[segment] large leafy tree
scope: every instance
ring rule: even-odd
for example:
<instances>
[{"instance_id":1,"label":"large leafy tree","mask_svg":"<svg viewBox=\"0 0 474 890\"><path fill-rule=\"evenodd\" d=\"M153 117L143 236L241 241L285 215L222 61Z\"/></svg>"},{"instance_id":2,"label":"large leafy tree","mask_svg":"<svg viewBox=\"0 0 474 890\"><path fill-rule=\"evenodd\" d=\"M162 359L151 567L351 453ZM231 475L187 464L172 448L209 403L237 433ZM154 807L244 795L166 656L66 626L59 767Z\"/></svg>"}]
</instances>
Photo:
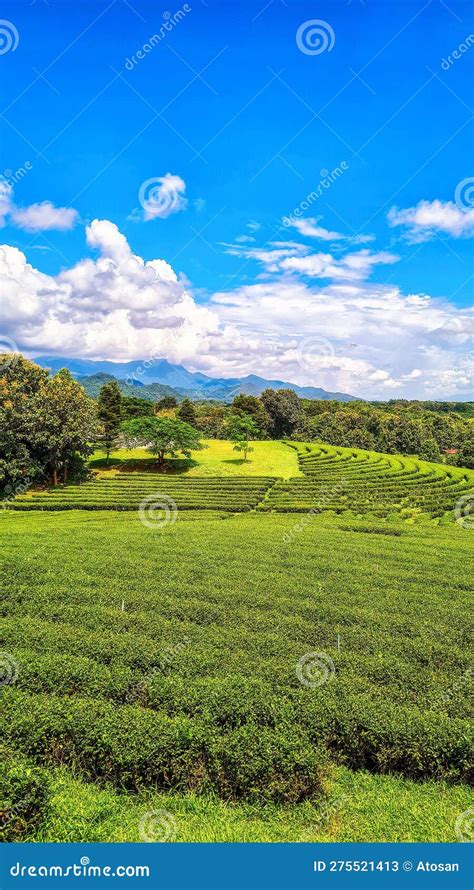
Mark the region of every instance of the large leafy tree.
<instances>
[{"instance_id":1,"label":"large leafy tree","mask_svg":"<svg viewBox=\"0 0 474 890\"><path fill-rule=\"evenodd\" d=\"M172 459L182 454L189 459L192 451L199 450L205 447L201 441L199 432L188 424L178 419L154 417L147 416L126 421L122 425L122 431L126 447L131 448L140 446L146 447L149 452L157 456L159 466L163 468L167 456Z\"/></svg>"},{"instance_id":2,"label":"large leafy tree","mask_svg":"<svg viewBox=\"0 0 474 890\"><path fill-rule=\"evenodd\" d=\"M471 425L461 445L461 447L457 456L456 463L459 466L474 469L474 425Z\"/></svg>"},{"instance_id":3,"label":"large leafy tree","mask_svg":"<svg viewBox=\"0 0 474 890\"><path fill-rule=\"evenodd\" d=\"M118 440L121 422L121 408L122 396L117 381L113 380L102 387L99 393L97 410L99 420L101 424L101 430L100 441L103 449L106 453L106 462L109 463L110 454Z\"/></svg>"},{"instance_id":4,"label":"large leafy tree","mask_svg":"<svg viewBox=\"0 0 474 890\"><path fill-rule=\"evenodd\" d=\"M231 414L226 421L226 429L227 435L230 441L234 442L234 450L243 453L244 457L244 461L247 461L249 452L254 450L250 445L250 439L255 438L258 433L258 428L254 420L250 415L244 414L237 415Z\"/></svg>"},{"instance_id":5,"label":"large leafy tree","mask_svg":"<svg viewBox=\"0 0 474 890\"><path fill-rule=\"evenodd\" d=\"M42 467L37 448L38 443L40 403L39 392L47 384L48 372L19 355L13 359L11 355L0 355L0 485L17 482L27 477L33 480L41 475Z\"/></svg>"},{"instance_id":6,"label":"large leafy tree","mask_svg":"<svg viewBox=\"0 0 474 890\"><path fill-rule=\"evenodd\" d=\"M94 402L65 369L53 378L49 377L47 371L18 355L14 361L0 361L0 483L14 483L23 479L52 481L56 485L61 473L63 480L67 479L68 471L78 455L86 456L90 451L90 441L96 433L96 407Z\"/></svg>"},{"instance_id":7,"label":"large leafy tree","mask_svg":"<svg viewBox=\"0 0 474 890\"><path fill-rule=\"evenodd\" d=\"M296 393L289 389L282 389L276 390L270 389L266 389L261 395L260 399L271 421L270 435L274 438L279 438L290 436L296 428L301 415L301 404Z\"/></svg>"},{"instance_id":8,"label":"large leafy tree","mask_svg":"<svg viewBox=\"0 0 474 890\"><path fill-rule=\"evenodd\" d=\"M53 484L57 485L61 474L63 482L67 481L69 468L76 454L84 457L90 454L92 450L90 443L98 434L96 402L85 393L83 388L71 375L68 370L62 369L53 378L49 377L40 388L39 399L39 422L38 441L42 462Z\"/></svg>"},{"instance_id":9,"label":"large leafy tree","mask_svg":"<svg viewBox=\"0 0 474 890\"><path fill-rule=\"evenodd\" d=\"M257 428L256 438L262 438L266 436L271 425L271 420L261 400L255 396L243 394L239 394L234 399L231 408L232 413L238 415L250 415L253 419Z\"/></svg>"},{"instance_id":10,"label":"large leafy tree","mask_svg":"<svg viewBox=\"0 0 474 890\"><path fill-rule=\"evenodd\" d=\"M121 407L121 417L122 421L146 415L154 415L155 411L153 402L148 400L137 397L130 397L122 396Z\"/></svg>"}]
</instances>

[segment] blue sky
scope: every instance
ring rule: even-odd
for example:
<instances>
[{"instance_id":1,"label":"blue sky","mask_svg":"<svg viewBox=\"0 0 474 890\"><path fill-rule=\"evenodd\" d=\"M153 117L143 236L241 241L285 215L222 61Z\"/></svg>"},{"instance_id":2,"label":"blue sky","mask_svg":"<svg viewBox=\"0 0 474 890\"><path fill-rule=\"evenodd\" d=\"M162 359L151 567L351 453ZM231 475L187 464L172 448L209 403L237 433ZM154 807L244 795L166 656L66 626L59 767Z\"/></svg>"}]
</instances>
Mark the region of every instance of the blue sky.
<instances>
[{"instance_id":1,"label":"blue sky","mask_svg":"<svg viewBox=\"0 0 474 890\"><path fill-rule=\"evenodd\" d=\"M472 73L474 54L472 4L450 0L295 2L216 2L209 0L164 6L142 0L17 2L2 4L0 63L3 75L1 160L6 204L1 242L23 253L33 272L11 254L3 284L9 305L1 332L31 355L44 351L100 358L141 358L156 351L195 369L226 375L253 372L385 398L401 395L470 395L473 260ZM92 221L112 222L126 238L136 262L165 261L139 270L139 284L130 270L119 280L127 247L110 248L111 230ZM107 296L91 297L113 263L114 284ZM153 294L143 294L151 274L158 278ZM100 266L82 268L85 259Z\"/></svg>"}]
</instances>

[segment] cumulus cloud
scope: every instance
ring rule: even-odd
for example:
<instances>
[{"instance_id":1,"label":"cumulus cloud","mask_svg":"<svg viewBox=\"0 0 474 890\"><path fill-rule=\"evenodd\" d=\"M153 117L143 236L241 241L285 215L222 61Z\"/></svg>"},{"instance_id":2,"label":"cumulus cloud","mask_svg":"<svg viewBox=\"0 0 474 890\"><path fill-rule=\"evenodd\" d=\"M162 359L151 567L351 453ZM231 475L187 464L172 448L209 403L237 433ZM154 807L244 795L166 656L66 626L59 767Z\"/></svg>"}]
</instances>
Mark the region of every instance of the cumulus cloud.
<instances>
[{"instance_id":1,"label":"cumulus cloud","mask_svg":"<svg viewBox=\"0 0 474 890\"><path fill-rule=\"evenodd\" d=\"M444 202L437 199L432 201L421 200L416 206L404 209L392 207L386 216L391 227L401 226L405 227L408 239L413 242L421 242L429 240L438 232L458 238L474 236L474 209L469 208L463 209L451 201Z\"/></svg>"},{"instance_id":2,"label":"cumulus cloud","mask_svg":"<svg viewBox=\"0 0 474 890\"><path fill-rule=\"evenodd\" d=\"M348 254L339 261L326 254L320 261L325 269L335 264L337 274L321 285L301 270L284 268L286 259L312 259L303 245L281 241L269 245L264 263L275 270L271 279L214 294L207 304L197 303L184 279L161 257L147 261L135 254L117 226L108 220L95 220L85 229L89 255L53 277L32 266L21 251L8 245L0 246L0 334L11 337L29 356L45 353L122 361L159 356L214 376L233 377L253 373L272 378L348 392L368 398L387 398L395 396L449 396L469 392L474 313L422 294L404 294L397 288L368 282L363 277L375 263L391 261L385 255L362 251ZM307 337L328 340L332 347L310 362L301 362L301 342Z\"/></svg>"},{"instance_id":3,"label":"cumulus cloud","mask_svg":"<svg viewBox=\"0 0 474 890\"><path fill-rule=\"evenodd\" d=\"M5 179L0 179L0 227L4 226L7 221L18 227L31 233L50 230L58 230L62 231L70 229L75 225L79 217L77 212L74 208L57 207L49 201L35 203L25 207L18 206L14 203L12 186Z\"/></svg>"},{"instance_id":4,"label":"cumulus cloud","mask_svg":"<svg viewBox=\"0 0 474 890\"><path fill-rule=\"evenodd\" d=\"M87 258L54 276L45 275L28 263L23 253L16 248L6 245L0 246L0 331L11 336L27 352L49 351L94 358L115 356L119 360L143 357L161 349L177 361L192 356L202 335L211 333L218 325L217 319L207 308L198 306L180 283L173 269L162 259L147 261L133 254L125 238L114 224L106 220L95 220L85 229L88 245L99 252L98 259Z\"/></svg>"},{"instance_id":5,"label":"cumulus cloud","mask_svg":"<svg viewBox=\"0 0 474 890\"><path fill-rule=\"evenodd\" d=\"M318 288L293 280L260 283L213 295L213 303L218 306L220 321L240 329L250 328L253 333L246 360L252 362L253 342L264 351L266 375L333 390L345 391L368 398L390 398L396 395L415 397L449 396L469 392L469 364L473 342L464 336L474 321L473 310L457 310L451 303L423 295L405 295L396 287L363 283L336 283ZM332 347L316 354L309 366L301 364L300 342L311 335ZM451 327L457 330L456 342L441 342L440 331L445 335Z\"/></svg>"}]
</instances>

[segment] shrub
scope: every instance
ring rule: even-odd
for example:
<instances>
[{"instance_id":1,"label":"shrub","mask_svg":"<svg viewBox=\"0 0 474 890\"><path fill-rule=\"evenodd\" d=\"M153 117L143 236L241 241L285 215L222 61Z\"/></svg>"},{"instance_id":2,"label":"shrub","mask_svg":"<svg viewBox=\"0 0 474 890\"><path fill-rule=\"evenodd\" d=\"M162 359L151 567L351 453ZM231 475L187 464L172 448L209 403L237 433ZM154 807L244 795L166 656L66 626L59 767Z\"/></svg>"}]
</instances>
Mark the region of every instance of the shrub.
<instances>
[{"instance_id":1,"label":"shrub","mask_svg":"<svg viewBox=\"0 0 474 890\"><path fill-rule=\"evenodd\" d=\"M13 754L8 749L0 748L0 841L5 842L11 842L21 840L28 833L43 819L47 809L49 794L48 778L45 770L37 767L28 758Z\"/></svg>"},{"instance_id":2,"label":"shrub","mask_svg":"<svg viewBox=\"0 0 474 890\"><path fill-rule=\"evenodd\" d=\"M16 743L22 751L51 763L64 763L80 769L87 778L110 780L118 787L133 791L149 786L163 789L188 790L213 790L224 796L292 802L323 793L323 756L318 746L313 746L304 734L287 726L278 731L258 727L252 723L224 735L211 723L182 716L170 717L131 705L117 706L91 699L66 699L43 695L31 696L13 689L5 689L3 694L4 708L0 720L0 729L4 738Z\"/></svg>"},{"instance_id":3,"label":"shrub","mask_svg":"<svg viewBox=\"0 0 474 890\"><path fill-rule=\"evenodd\" d=\"M255 802L271 800L282 803L297 803L305 799L321 797L325 792L325 781L328 767L327 756L321 745L312 745L305 734L289 726L283 726L279 732L250 722L224 735L216 735L211 751L210 774L214 783L225 797L234 798L245 797Z\"/></svg>"}]
</instances>

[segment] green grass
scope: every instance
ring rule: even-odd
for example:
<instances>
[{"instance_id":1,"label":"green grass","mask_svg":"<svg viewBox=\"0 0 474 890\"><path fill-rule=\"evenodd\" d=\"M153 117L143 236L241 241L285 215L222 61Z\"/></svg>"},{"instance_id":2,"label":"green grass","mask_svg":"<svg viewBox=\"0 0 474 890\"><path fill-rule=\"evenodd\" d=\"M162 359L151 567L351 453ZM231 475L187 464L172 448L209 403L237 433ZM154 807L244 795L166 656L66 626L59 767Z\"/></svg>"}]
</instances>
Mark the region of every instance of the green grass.
<instances>
[{"instance_id":1,"label":"green grass","mask_svg":"<svg viewBox=\"0 0 474 890\"><path fill-rule=\"evenodd\" d=\"M202 451L194 452L190 461L182 460L170 461L168 470L176 472L185 472L187 476L207 476L216 477L239 476L270 476L285 479L302 475L298 465L297 454L282 442L276 441L256 441L251 443L254 450L250 452L248 460L244 461L233 449L232 443L222 440L203 440L207 447ZM111 456L111 464L128 463L156 468L156 462L144 448L127 451L116 451ZM90 463L93 468L103 468L106 461L102 452L97 451L91 456Z\"/></svg>"},{"instance_id":2,"label":"green grass","mask_svg":"<svg viewBox=\"0 0 474 890\"><path fill-rule=\"evenodd\" d=\"M143 526L136 513L69 511L65 513L4 511L0 519L2 585L6 591L0 623L0 648L19 663L17 683L2 688L2 741L47 766L53 778L53 798L47 817L33 835L38 840L134 840L143 807L168 809L178 820L178 840L453 840L455 817L468 808L466 785L470 747L469 725L468 532L452 522L418 525L322 513L301 524L301 516L260 513L223 517L219 511L179 513L176 524L159 529ZM334 662L334 678L315 688L304 687L295 676L298 659L309 652L322 652ZM318 769L316 751L322 741L329 747L329 766L322 766L328 801L300 782ZM330 815L321 824L321 808Z\"/></svg>"},{"instance_id":3,"label":"green grass","mask_svg":"<svg viewBox=\"0 0 474 890\"><path fill-rule=\"evenodd\" d=\"M164 810L173 816L177 833L170 839L179 842L364 842L456 841L455 822L459 814L469 809L471 794L466 787L429 782L418 784L392 776L374 776L362 771L354 773L342 767L335 770L327 800L319 806L309 802L289 808L269 804L264 807L246 804L233 805L209 796L145 793L134 796L118 793L110 786L100 788L93 784L86 784L63 768L52 772L52 797L50 811L45 822L25 839L43 842L135 842L140 840L139 821L149 812Z\"/></svg>"}]
</instances>

